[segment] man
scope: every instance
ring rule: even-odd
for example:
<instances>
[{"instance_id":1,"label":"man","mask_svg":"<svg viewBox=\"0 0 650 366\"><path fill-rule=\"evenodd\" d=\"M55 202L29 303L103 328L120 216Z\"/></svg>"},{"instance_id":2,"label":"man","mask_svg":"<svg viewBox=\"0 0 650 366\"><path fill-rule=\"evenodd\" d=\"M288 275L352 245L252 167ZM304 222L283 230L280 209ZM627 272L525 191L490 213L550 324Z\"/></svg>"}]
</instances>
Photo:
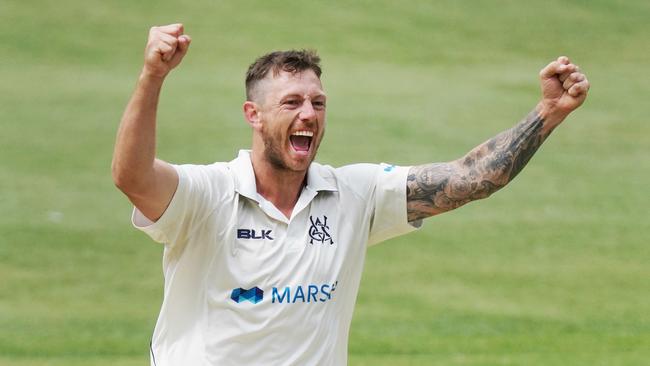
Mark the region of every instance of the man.
<instances>
[{"instance_id":1,"label":"man","mask_svg":"<svg viewBox=\"0 0 650 366\"><path fill-rule=\"evenodd\" d=\"M155 158L155 123L158 98L164 78L185 56L191 41L179 24L151 28L145 52L144 66L133 95L121 120L113 160L113 179L134 205L133 223L157 241L165 243L163 263L165 282L164 300L152 341L151 365L344 365L347 361L347 339L367 246L416 229L421 219L454 209L468 202L489 196L514 178L556 126L585 100L589 86L587 79L565 56L557 59L541 70L542 100L522 122L473 149L460 160L409 167L363 164L334 168L313 162L325 129L327 97L321 85L319 59L314 53L302 51L275 52L261 57L250 66L246 79L247 100L243 106L244 117L253 130L251 151L243 151L232 162L207 165L173 165Z\"/></svg>"}]
</instances>

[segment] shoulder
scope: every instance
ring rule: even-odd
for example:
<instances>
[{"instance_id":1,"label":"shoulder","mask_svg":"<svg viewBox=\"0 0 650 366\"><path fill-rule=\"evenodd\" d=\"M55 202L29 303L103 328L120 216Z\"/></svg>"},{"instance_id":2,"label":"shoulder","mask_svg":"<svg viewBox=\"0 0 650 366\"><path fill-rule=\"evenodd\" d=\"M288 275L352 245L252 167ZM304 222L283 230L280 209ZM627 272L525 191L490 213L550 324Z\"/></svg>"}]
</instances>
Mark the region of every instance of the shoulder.
<instances>
[{"instance_id":1,"label":"shoulder","mask_svg":"<svg viewBox=\"0 0 650 366\"><path fill-rule=\"evenodd\" d=\"M312 167L310 167L310 172L315 172L323 180L341 192L350 192L361 197L366 197L373 188L378 173L381 169L381 165L377 164L363 163L352 164L339 167L334 167L317 163L312 163Z\"/></svg>"},{"instance_id":2,"label":"shoulder","mask_svg":"<svg viewBox=\"0 0 650 366\"><path fill-rule=\"evenodd\" d=\"M191 191L219 191L221 195L227 195L226 193L233 190L234 186L234 180L232 171L228 163L222 162L207 164L184 164L172 165L176 170L179 176L179 188L184 187Z\"/></svg>"},{"instance_id":3,"label":"shoulder","mask_svg":"<svg viewBox=\"0 0 650 366\"><path fill-rule=\"evenodd\" d=\"M219 178L231 174L230 168L228 163L222 162L216 162L209 164L172 164L179 174L192 178Z\"/></svg>"}]
</instances>

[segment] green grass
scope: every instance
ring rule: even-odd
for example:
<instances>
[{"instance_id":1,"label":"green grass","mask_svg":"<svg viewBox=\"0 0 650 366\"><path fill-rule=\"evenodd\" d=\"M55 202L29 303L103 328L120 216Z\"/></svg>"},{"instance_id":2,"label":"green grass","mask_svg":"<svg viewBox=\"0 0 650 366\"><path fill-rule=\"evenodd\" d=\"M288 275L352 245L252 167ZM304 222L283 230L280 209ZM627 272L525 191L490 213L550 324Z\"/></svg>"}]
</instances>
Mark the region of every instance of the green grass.
<instances>
[{"instance_id":1,"label":"green grass","mask_svg":"<svg viewBox=\"0 0 650 366\"><path fill-rule=\"evenodd\" d=\"M566 53L582 66L593 85L587 104L558 129L514 183L487 200L429 220L421 231L370 249L351 330L350 365L650 365L650 194L650 125L647 120L650 3L643 1L457 1L261 2L190 1L170 2L89 1L29 2L7 0L0 3L0 81L0 365L140 365L148 363L147 347L162 298L161 248L129 226L129 204L112 185L109 168L116 127L138 73L148 26L182 20L194 41L188 57L167 81L160 106L159 156L174 162L208 162L231 159L239 148L248 147L251 135L241 116L243 73L254 57L273 49L295 47L318 48L324 60L324 83L329 96L328 132L318 159L333 166L360 161L412 164L453 159L523 117L538 101L537 71L553 58Z\"/></svg>"}]
</instances>

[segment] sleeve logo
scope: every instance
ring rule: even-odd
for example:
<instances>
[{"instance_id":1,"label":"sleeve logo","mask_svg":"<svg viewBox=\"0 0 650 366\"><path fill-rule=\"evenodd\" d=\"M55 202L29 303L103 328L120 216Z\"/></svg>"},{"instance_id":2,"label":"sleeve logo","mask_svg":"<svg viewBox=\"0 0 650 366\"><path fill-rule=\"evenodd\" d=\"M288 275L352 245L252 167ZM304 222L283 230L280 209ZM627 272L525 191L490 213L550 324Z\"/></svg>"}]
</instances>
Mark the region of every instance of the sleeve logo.
<instances>
[{"instance_id":1,"label":"sleeve logo","mask_svg":"<svg viewBox=\"0 0 650 366\"><path fill-rule=\"evenodd\" d=\"M393 169L394 171L395 165L385 165L383 171L386 172L391 172Z\"/></svg>"}]
</instances>

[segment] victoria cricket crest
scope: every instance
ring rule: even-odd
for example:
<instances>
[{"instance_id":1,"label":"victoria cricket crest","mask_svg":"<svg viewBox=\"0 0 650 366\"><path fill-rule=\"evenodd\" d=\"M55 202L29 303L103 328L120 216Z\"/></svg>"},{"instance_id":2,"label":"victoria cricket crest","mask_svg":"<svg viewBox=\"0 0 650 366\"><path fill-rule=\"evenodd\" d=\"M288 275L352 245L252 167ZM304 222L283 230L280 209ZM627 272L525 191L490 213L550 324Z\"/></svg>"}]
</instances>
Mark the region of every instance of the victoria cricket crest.
<instances>
[{"instance_id":1,"label":"victoria cricket crest","mask_svg":"<svg viewBox=\"0 0 650 366\"><path fill-rule=\"evenodd\" d=\"M330 233L330 228L327 224L327 216L323 216L322 220L318 217L314 218L310 215L311 226L309 230L310 242L313 246L314 242L323 244L326 243L333 245L333 240Z\"/></svg>"}]
</instances>

